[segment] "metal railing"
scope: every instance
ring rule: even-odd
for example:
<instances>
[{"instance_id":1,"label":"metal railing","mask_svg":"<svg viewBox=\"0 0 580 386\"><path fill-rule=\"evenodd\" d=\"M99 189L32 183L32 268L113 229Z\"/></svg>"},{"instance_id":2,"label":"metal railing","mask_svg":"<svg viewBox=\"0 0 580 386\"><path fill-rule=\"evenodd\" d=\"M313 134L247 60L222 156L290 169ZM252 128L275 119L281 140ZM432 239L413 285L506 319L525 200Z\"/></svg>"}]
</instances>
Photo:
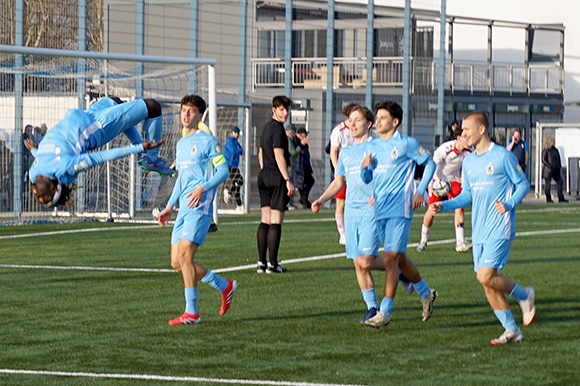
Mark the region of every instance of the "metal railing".
<instances>
[{"instance_id":1,"label":"metal railing","mask_svg":"<svg viewBox=\"0 0 580 386\"><path fill-rule=\"evenodd\" d=\"M478 62L447 62L445 87L452 92L458 91L471 93L482 92L493 94L497 92L508 93L526 93L563 94L564 84L564 70L556 64L526 66L522 64L510 64ZM292 86L296 88L317 89L326 89L328 73L326 58L292 58ZM366 86L367 79L366 58L355 57L351 58L333 58L332 85L334 89L347 88L361 88ZM252 59L252 76L254 89L265 87L284 87L285 64L284 60L276 58ZM372 81L374 87L403 87L403 57L377 57L373 59ZM411 58L411 88L413 92L418 89L428 89L433 90L437 89L438 61L424 58Z\"/></svg>"}]
</instances>

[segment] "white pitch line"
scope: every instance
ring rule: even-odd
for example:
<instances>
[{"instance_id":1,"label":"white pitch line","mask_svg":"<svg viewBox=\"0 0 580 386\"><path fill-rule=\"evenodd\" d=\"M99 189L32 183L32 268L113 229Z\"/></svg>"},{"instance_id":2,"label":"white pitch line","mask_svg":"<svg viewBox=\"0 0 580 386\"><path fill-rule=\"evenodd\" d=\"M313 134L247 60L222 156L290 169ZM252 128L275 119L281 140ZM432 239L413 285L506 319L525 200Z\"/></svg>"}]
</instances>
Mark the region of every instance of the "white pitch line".
<instances>
[{"instance_id":1,"label":"white pitch line","mask_svg":"<svg viewBox=\"0 0 580 386\"><path fill-rule=\"evenodd\" d=\"M14 268L37 269L70 270L103 271L132 272L177 273L177 271L170 269L138 268L122 268L102 267L80 266L61 266L37 265L0 264L0 268ZM284 260L279 261L282 264L291 264L330 259L341 257L346 257L346 252L331 254ZM572 233L576 233L580 232L580 228L572 229L547 230L541 231L517 232L516 236L520 237L542 235ZM251 269L255 269L256 264L238 266L214 269L212 271L218 273L239 271ZM429 241L429 245L438 245L454 243L456 239L445 239ZM416 247L419 243L409 243L408 248Z\"/></svg>"},{"instance_id":2,"label":"white pitch line","mask_svg":"<svg viewBox=\"0 0 580 386\"><path fill-rule=\"evenodd\" d=\"M30 370L6 369L0 369L0 373L11 374L38 375L68 377L97 378L122 379L155 380L185 382L201 382L223 384L269 385L282 386L365 386L363 385L337 384L298 382L259 380L229 379L194 377L184 377L138 374L101 373L81 372L42 371Z\"/></svg>"}]
</instances>

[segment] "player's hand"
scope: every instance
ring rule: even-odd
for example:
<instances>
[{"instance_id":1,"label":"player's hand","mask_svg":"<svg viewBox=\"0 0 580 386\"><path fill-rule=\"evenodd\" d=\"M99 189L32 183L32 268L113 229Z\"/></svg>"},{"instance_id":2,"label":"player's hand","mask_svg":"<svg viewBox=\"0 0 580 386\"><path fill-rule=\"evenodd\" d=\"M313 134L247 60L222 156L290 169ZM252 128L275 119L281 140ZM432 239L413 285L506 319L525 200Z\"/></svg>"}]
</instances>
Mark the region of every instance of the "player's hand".
<instances>
[{"instance_id":1,"label":"player's hand","mask_svg":"<svg viewBox=\"0 0 580 386\"><path fill-rule=\"evenodd\" d=\"M311 203L311 209L314 214L318 213L319 211L322 207L324 203L319 199L317 199Z\"/></svg>"},{"instance_id":2,"label":"player's hand","mask_svg":"<svg viewBox=\"0 0 580 386\"><path fill-rule=\"evenodd\" d=\"M430 205L428 209L429 213L434 217L435 215L441 211L442 203L443 202L435 202Z\"/></svg>"},{"instance_id":3,"label":"player's hand","mask_svg":"<svg viewBox=\"0 0 580 386\"><path fill-rule=\"evenodd\" d=\"M295 192L295 188L291 180L287 180L286 183L288 191L288 196L291 197L293 196Z\"/></svg>"},{"instance_id":4,"label":"player's hand","mask_svg":"<svg viewBox=\"0 0 580 386\"><path fill-rule=\"evenodd\" d=\"M413 196L412 201L413 207L412 205L413 210L420 208L424 206L424 199L423 195L416 193Z\"/></svg>"},{"instance_id":5,"label":"player's hand","mask_svg":"<svg viewBox=\"0 0 580 386\"><path fill-rule=\"evenodd\" d=\"M166 140L162 139L158 142L155 142L155 140L147 141L142 143L144 150L149 150L158 147L164 143L165 141Z\"/></svg>"},{"instance_id":6,"label":"player's hand","mask_svg":"<svg viewBox=\"0 0 580 386\"><path fill-rule=\"evenodd\" d=\"M495 200L495 204L494 206L496 210L500 215L505 213L507 211L505 207L504 203L500 202L496 199Z\"/></svg>"},{"instance_id":7,"label":"player's hand","mask_svg":"<svg viewBox=\"0 0 580 386\"><path fill-rule=\"evenodd\" d=\"M372 154L373 153L369 153L369 155L363 158L362 164L362 168L366 169L369 165L371 165L373 161Z\"/></svg>"},{"instance_id":8,"label":"player's hand","mask_svg":"<svg viewBox=\"0 0 580 386\"><path fill-rule=\"evenodd\" d=\"M29 138L27 138L23 140L25 147L30 151L36 147L35 143Z\"/></svg>"},{"instance_id":9,"label":"player's hand","mask_svg":"<svg viewBox=\"0 0 580 386\"><path fill-rule=\"evenodd\" d=\"M157 220L159 225L163 227L167 225L170 217L172 213L173 207L169 205L167 205L158 215L155 220Z\"/></svg>"},{"instance_id":10,"label":"player's hand","mask_svg":"<svg viewBox=\"0 0 580 386\"><path fill-rule=\"evenodd\" d=\"M374 196L370 196L368 199L369 204L374 207L375 201Z\"/></svg>"},{"instance_id":11,"label":"player's hand","mask_svg":"<svg viewBox=\"0 0 580 386\"><path fill-rule=\"evenodd\" d=\"M193 208L197 207L201 203L201 199L203 194L206 190L202 187L204 186L199 186L188 194L185 198L190 198L189 202L188 203L188 208Z\"/></svg>"}]
</instances>

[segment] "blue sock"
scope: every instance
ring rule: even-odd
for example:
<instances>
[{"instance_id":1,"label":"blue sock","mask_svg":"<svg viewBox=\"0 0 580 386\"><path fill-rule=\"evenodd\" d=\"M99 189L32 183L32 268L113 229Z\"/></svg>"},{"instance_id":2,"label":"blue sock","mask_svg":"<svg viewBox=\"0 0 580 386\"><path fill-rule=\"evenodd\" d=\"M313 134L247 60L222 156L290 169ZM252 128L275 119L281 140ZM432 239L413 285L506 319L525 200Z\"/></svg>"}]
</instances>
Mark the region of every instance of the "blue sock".
<instances>
[{"instance_id":1,"label":"blue sock","mask_svg":"<svg viewBox=\"0 0 580 386\"><path fill-rule=\"evenodd\" d=\"M494 310L494 313L504 328L511 331L518 332L519 330L511 312L508 308L507 310Z\"/></svg>"},{"instance_id":2,"label":"blue sock","mask_svg":"<svg viewBox=\"0 0 580 386\"><path fill-rule=\"evenodd\" d=\"M416 292L424 299L430 296L430 290L426 282L422 279L418 282L413 284Z\"/></svg>"},{"instance_id":3,"label":"blue sock","mask_svg":"<svg viewBox=\"0 0 580 386\"><path fill-rule=\"evenodd\" d=\"M157 143L161 140L162 136L162 115L154 118L149 118L144 121L143 129L147 134L148 140L153 140ZM151 160L154 162L158 160L159 147L152 149L146 151Z\"/></svg>"},{"instance_id":4,"label":"blue sock","mask_svg":"<svg viewBox=\"0 0 580 386\"><path fill-rule=\"evenodd\" d=\"M361 290L363 297L363 298L367 305L367 309L376 308L378 309L378 305L377 298L374 286L373 288L366 290Z\"/></svg>"},{"instance_id":5,"label":"blue sock","mask_svg":"<svg viewBox=\"0 0 580 386\"><path fill-rule=\"evenodd\" d=\"M185 297L186 303L185 312L192 314L198 314L197 307L197 298L198 296L196 287L190 287L192 288L185 287Z\"/></svg>"},{"instance_id":6,"label":"blue sock","mask_svg":"<svg viewBox=\"0 0 580 386\"><path fill-rule=\"evenodd\" d=\"M518 284L516 283L509 295L515 298L516 300L521 301L528 299L528 295L527 291Z\"/></svg>"},{"instance_id":7,"label":"blue sock","mask_svg":"<svg viewBox=\"0 0 580 386\"><path fill-rule=\"evenodd\" d=\"M381 302L380 306L380 310L385 316L389 317L393 307L394 302L394 298L388 298L384 297Z\"/></svg>"},{"instance_id":8,"label":"blue sock","mask_svg":"<svg viewBox=\"0 0 580 386\"><path fill-rule=\"evenodd\" d=\"M228 281L225 279L209 270L207 270L206 274L201 280L201 282L205 283L216 289L217 289L221 292L222 292L226 289L228 285Z\"/></svg>"}]
</instances>

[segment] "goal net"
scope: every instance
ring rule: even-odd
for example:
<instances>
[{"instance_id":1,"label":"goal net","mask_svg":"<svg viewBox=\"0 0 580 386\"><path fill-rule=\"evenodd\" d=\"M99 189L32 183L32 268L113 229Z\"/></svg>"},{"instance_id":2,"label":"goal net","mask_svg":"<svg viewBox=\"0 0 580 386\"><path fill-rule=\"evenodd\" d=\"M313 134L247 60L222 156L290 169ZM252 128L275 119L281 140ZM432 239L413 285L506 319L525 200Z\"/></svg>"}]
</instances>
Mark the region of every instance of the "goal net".
<instances>
[{"instance_id":1,"label":"goal net","mask_svg":"<svg viewBox=\"0 0 580 386\"><path fill-rule=\"evenodd\" d=\"M73 203L54 209L45 209L32 195L28 173L33 158L21 141L27 136L37 142L42 141L43 127L49 129L64 117L65 112L70 108L84 109L103 96L115 96L127 101L139 98L154 98L161 103L163 110L163 137L166 142L160 149L160 156L166 159L169 166L175 159L175 144L181 137L180 102L183 95L196 93L208 101L208 113L204 120L223 144L221 134L233 124L245 126L249 108L236 108L231 112L217 107L215 85L215 60L168 58L42 49L8 46L0 46L0 225L48 222L66 222L89 218L134 219L144 218L151 220L151 209L164 206L171 193L175 178L141 170L138 166L134 155L94 167L78 175ZM111 148L129 145L129 141L122 135L107 145ZM222 122L217 121L218 114L223 115Z\"/></svg>"}]
</instances>

